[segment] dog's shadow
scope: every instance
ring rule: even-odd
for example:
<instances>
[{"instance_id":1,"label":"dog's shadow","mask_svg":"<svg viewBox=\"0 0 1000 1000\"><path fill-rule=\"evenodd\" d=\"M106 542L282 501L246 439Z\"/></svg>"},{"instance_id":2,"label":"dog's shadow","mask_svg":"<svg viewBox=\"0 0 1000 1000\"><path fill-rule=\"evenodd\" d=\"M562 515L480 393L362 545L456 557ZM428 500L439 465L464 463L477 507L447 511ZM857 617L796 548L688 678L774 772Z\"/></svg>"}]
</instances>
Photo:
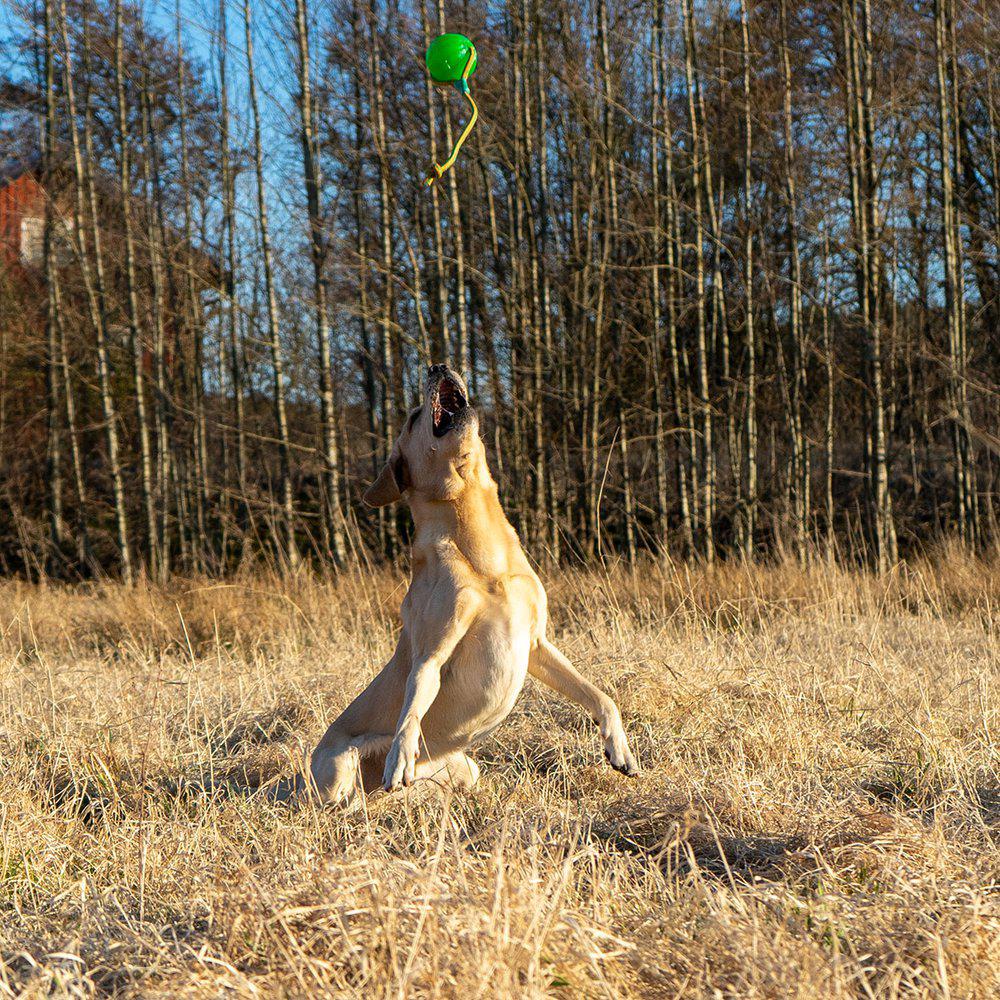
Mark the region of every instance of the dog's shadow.
<instances>
[{"instance_id":1,"label":"dog's shadow","mask_svg":"<svg viewBox=\"0 0 1000 1000\"><path fill-rule=\"evenodd\" d=\"M234 799L252 799L280 806L291 807L308 797L301 794L307 786L303 776L287 766L266 772L257 767L231 766L224 770L204 767L177 773L137 770L128 766L116 771L107 767L92 769L79 763L69 767L64 760L38 760L37 795L45 807L68 819L75 819L90 829L109 823L115 824L155 812L170 814L194 807L215 806Z\"/></svg>"},{"instance_id":2,"label":"dog's shadow","mask_svg":"<svg viewBox=\"0 0 1000 1000\"><path fill-rule=\"evenodd\" d=\"M172 776L161 776L160 783L163 792L181 800L208 798L220 801L239 798L253 798L274 803L294 803L306 787L302 747L297 746L296 737L308 724L308 711L298 702L283 702L265 711L220 727L207 741L209 764L202 763L188 771Z\"/></svg>"},{"instance_id":3,"label":"dog's shadow","mask_svg":"<svg viewBox=\"0 0 1000 1000\"><path fill-rule=\"evenodd\" d=\"M303 774L282 772L266 777L253 770L242 768L229 768L223 773L208 771L174 777L165 776L158 781L161 794L172 797L177 801L210 800L220 803L236 799L254 799L258 801L291 807L301 799L307 786Z\"/></svg>"},{"instance_id":4,"label":"dog's shadow","mask_svg":"<svg viewBox=\"0 0 1000 1000\"><path fill-rule=\"evenodd\" d=\"M593 821L589 830L590 837L614 852L633 856L642 862L679 875L689 874L698 871L703 877L751 882L757 879L779 876L786 864L805 844L804 838L795 834L758 834L736 835L722 833L711 818L689 801L676 800L647 807L625 808L622 814L613 819Z\"/></svg>"}]
</instances>

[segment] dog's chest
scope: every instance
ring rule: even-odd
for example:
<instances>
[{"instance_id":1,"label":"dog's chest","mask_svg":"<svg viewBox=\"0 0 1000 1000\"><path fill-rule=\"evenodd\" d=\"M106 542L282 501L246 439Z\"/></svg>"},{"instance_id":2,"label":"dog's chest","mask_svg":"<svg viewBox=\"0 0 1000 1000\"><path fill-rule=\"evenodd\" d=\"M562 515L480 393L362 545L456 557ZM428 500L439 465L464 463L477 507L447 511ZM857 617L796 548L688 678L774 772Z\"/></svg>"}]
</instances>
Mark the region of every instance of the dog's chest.
<instances>
[{"instance_id":1,"label":"dog's chest","mask_svg":"<svg viewBox=\"0 0 1000 1000\"><path fill-rule=\"evenodd\" d=\"M530 631L526 623L517 620L517 614L508 614L477 622L461 642L447 665L443 679L442 691L449 707L450 728L470 740L477 739L499 724L510 712L525 682L530 644Z\"/></svg>"}]
</instances>

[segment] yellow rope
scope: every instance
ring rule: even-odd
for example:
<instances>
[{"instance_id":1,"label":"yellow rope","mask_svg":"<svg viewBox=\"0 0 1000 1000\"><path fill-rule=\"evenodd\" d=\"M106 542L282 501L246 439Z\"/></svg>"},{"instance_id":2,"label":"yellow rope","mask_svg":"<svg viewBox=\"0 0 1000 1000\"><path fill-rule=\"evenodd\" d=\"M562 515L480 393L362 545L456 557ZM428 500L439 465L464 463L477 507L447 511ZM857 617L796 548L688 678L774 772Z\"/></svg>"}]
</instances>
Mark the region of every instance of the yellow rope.
<instances>
[{"instance_id":1,"label":"yellow rope","mask_svg":"<svg viewBox=\"0 0 1000 1000\"><path fill-rule=\"evenodd\" d=\"M472 113L470 118L458 139L453 146L449 157L441 164L432 164L432 172L425 178L425 186L430 187L435 181L443 176L446 171L452 167L457 158L462 146L471 132L478 118L478 108L468 88L468 78L476 58L476 50L472 45L461 79L465 86L461 91L471 107Z\"/></svg>"}]
</instances>

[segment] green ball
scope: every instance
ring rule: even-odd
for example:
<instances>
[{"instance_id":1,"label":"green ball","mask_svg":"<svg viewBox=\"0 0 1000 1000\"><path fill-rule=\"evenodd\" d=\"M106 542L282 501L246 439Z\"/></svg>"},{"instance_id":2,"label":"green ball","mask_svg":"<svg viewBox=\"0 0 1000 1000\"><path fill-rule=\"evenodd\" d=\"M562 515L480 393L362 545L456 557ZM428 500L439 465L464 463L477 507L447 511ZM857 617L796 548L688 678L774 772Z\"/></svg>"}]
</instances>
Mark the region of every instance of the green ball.
<instances>
[{"instance_id":1,"label":"green ball","mask_svg":"<svg viewBox=\"0 0 1000 1000\"><path fill-rule=\"evenodd\" d=\"M433 80L438 83L451 83L461 79L471 50L475 49L470 39L463 35L455 33L448 33L436 37L428 48L425 59L427 68ZM475 72L478 59L474 56L470 75Z\"/></svg>"}]
</instances>

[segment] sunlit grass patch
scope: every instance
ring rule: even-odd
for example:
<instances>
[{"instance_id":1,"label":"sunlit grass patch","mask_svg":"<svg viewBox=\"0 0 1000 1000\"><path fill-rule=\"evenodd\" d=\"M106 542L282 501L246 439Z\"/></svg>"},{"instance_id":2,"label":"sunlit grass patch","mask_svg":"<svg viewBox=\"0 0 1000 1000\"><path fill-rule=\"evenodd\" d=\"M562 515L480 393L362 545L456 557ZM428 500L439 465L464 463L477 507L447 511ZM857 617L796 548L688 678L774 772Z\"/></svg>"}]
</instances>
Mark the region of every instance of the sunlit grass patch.
<instances>
[{"instance_id":1,"label":"sunlit grass patch","mask_svg":"<svg viewBox=\"0 0 1000 1000\"><path fill-rule=\"evenodd\" d=\"M574 708L530 682L510 719L475 752L484 776L472 793L444 799L428 785L394 796L377 795L355 813L268 801L257 786L300 768L316 738L389 654L401 588L396 573L337 581L250 579L230 585L181 580L167 588L0 586L0 994L279 995L827 997L989 996L1000 987L998 688L1000 658L993 614L1000 578L993 566L925 563L881 579L839 569L646 567L641 574L570 572L548 580L556 638L583 671L615 693L644 773L630 782L606 767L595 728Z\"/></svg>"}]
</instances>

